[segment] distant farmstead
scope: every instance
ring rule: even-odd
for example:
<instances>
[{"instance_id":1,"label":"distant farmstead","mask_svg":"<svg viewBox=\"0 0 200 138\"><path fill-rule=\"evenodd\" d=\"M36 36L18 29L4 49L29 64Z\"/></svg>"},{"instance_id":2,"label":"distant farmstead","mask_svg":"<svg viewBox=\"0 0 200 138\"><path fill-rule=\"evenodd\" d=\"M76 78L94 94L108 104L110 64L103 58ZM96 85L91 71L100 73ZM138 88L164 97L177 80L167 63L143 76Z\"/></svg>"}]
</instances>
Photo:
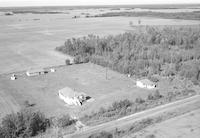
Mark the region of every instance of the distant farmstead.
<instances>
[{"instance_id":1,"label":"distant farmstead","mask_svg":"<svg viewBox=\"0 0 200 138\"><path fill-rule=\"evenodd\" d=\"M70 105L77 105L81 106L82 105L85 100L86 102L86 94L81 92L77 92L74 90L68 87L66 87L58 91L59 98L61 99L66 103Z\"/></svg>"},{"instance_id":2,"label":"distant farmstead","mask_svg":"<svg viewBox=\"0 0 200 138\"><path fill-rule=\"evenodd\" d=\"M136 81L136 85L141 88L145 88L150 89L156 88L156 84L151 81L147 79L141 79L143 80L138 80Z\"/></svg>"},{"instance_id":3,"label":"distant farmstead","mask_svg":"<svg viewBox=\"0 0 200 138\"><path fill-rule=\"evenodd\" d=\"M41 75L47 73L47 71L43 69L33 69L26 72L27 77L28 76L34 76Z\"/></svg>"}]
</instances>

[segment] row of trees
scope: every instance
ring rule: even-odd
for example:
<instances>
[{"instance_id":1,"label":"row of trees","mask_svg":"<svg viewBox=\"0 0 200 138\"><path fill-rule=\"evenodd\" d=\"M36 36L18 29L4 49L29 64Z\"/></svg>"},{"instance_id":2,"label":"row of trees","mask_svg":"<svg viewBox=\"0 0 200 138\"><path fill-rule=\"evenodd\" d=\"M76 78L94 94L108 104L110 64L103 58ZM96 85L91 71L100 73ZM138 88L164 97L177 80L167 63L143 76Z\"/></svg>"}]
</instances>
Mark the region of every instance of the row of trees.
<instances>
[{"instance_id":1,"label":"row of trees","mask_svg":"<svg viewBox=\"0 0 200 138\"><path fill-rule=\"evenodd\" d=\"M115 102L107 108L101 108L96 112L91 113L90 115L86 115L81 118L82 121L89 125L92 125L101 123L109 121L128 115L141 111L160 105L168 103L174 101L178 99L187 97L188 96L194 95L196 92L192 90L185 90L172 92L168 92L165 96L160 94L158 90L152 94L151 92L146 99L138 98L134 99L136 100L134 101L127 100L127 99Z\"/></svg>"},{"instance_id":2,"label":"row of trees","mask_svg":"<svg viewBox=\"0 0 200 138\"><path fill-rule=\"evenodd\" d=\"M195 82L200 82L200 27L166 27L162 28L154 27L148 27L140 28L134 32L129 33L125 33L118 35L114 36L112 35L104 37L94 36L96 35L90 35L86 37L78 38L67 39L63 46L57 47L56 50L57 50L75 57L76 63L81 62L87 62L89 61L103 66L107 66L122 73L127 73L138 76L150 76L154 74L158 74L163 76L167 76L180 75L187 78L191 79Z\"/></svg>"},{"instance_id":3,"label":"row of trees","mask_svg":"<svg viewBox=\"0 0 200 138\"><path fill-rule=\"evenodd\" d=\"M137 17L155 17L162 18L173 19L177 19L194 20L199 20L200 18L200 13L199 11L187 12L176 12L172 13L156 12L150 12L152 11L145 12L147 11L139 12L132 12L123 11L119 12L109 12L93 16L90 17L107 17L120 16Z\"/></svg>"}]
</instances>

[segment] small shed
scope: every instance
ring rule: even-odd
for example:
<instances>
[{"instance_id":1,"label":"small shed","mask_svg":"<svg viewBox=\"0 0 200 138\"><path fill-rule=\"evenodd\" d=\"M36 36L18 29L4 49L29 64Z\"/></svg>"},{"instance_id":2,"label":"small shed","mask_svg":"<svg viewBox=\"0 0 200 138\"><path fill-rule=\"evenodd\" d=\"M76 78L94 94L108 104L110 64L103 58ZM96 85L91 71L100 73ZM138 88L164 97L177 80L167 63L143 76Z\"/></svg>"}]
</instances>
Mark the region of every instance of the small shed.
<instances>
[{"instance_id":1,"label":"small shed","mask_svg":"<svg viewBox=\"0 0 200 138\"><path fill-rule=\"evenodd\" d=\"M70 105L77 105L81 106L82 104L86 99L86 94L82 92L78 92L68 87L66 87L58 91L58 95L61 100L62 100L66 103Z\"/></svg>"},{"instance_id":2,"label":"small shed","mask_svg":"<svg viewBox=\"0 0 200 138\"><path fill-rule=\"evenodd\" d=\"M17 79L15 74L12 74L11 78L9 79L13 80L16 80Z\"/></svg>"},{"instance_id":3,"label":"small shed","mask_svg":"<svg viewBox=\"0 0 200 138\"><path fill-rule=\"evenodd\" d=\"M138 80L136 81L136 85L141 88L145 88L150 89L156 88L156 84L151 81L147 79L141 79L143 80Z\"/></svg>"},{"instance_id":4,"label":"small shed","mask_svg":"<svg viewBox=\"0 0 200 138\"><path fill-rule=\"evenodd\" d=\"M43 69L32 69L26 72L27 77L28 76L32 76L41 75L47 73L47 71Z\"/></svg>"}]
</instances>

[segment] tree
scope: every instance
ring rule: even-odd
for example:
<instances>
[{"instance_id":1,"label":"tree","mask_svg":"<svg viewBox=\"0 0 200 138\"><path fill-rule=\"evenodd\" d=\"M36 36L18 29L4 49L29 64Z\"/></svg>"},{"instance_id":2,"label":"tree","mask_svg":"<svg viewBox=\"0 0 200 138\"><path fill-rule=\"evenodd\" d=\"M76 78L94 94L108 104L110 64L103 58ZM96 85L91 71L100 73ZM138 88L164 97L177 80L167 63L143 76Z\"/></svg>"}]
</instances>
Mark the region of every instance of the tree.
<instances>
[{"instance_id":1,"label":"tree","mask_svg":"<svg viewBox=\"0 0 200 138\"><path fill-rule=\"evenodd\" d=\"M75 124L75 120L73 119L67 114L68 115L63 115L63 116L57 119L57 126L60 127L64 128L65 127L72 125L74 122Z\"/></svg>"},{"instance_id":2,"label":"tree","mask_svg":"<svg viewBox=\"0 0 200 138\"><path fill-rule=\"evenodd\" d=\"M13 113L8 115L3 118L1 132L3 129L3 135L6 137L10 138L24 137L28 137L35 136L39 133L43 132L50 126L49 119L45 118L45 116L40 112L33 112L30 110L24 110L22 111L17 113Z\"/></svg>"}]
</instances>

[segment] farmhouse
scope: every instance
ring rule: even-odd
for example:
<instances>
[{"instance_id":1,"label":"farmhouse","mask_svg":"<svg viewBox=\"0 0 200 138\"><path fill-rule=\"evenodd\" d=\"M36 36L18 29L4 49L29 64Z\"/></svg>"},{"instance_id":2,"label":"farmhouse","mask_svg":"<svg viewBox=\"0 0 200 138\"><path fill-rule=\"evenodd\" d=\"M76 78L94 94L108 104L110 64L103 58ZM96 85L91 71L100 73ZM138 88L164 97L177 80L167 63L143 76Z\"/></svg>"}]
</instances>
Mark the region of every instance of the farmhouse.
<instances>
[{"instance_id":1,"label":"farmhouse","mask_svg":"<svg viewBox=\"0 0 200 138\"><path fill-rule=\"evenodd\" d=\"M143 88L152 89L156 87L156 85L151 81L147 79L141 79L143 80L138 80L136 81L136 85L141 88Z\"/></svg>"},{"instance_id":2,"label":"farmhouse","mask_svg":"<svg viewBox=\"0 0 200 138\"><path fill-rule=\"evenodd\" d=\"M47 73L47 71L43 69L33 69L31 70L30 70L26 72L27 76L34 76L43 74Z\"/></svg>"},{"instance_id":3,"label":"farmhouse","mask_svg":"<svg viewBox=\"0 0 200 138\"><path fill-rule=\"evenodd\" d=\"M59 90L58 94L60 99L61 99L66 103L70 105L77 105L81 106L84 101L86 101L86 94L81 92L77 92L74 90L68 87L66 87L64 88L60 90Z\"/></svg>"}]
</instances>

